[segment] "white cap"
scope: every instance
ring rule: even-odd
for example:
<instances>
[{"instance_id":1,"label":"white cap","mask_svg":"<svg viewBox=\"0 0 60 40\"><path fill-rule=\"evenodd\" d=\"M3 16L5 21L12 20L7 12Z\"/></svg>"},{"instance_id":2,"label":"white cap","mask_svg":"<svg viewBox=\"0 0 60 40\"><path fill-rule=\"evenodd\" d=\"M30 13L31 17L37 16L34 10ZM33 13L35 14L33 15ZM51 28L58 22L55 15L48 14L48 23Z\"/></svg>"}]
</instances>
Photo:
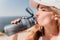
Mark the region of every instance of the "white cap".
<instances>
[{"instance_id":1,"label":"white cap","mask_svg":"<svg viewBox=\"0 0 60 40\"><path fill-rule=\"evenodd\" d=\"M34 7L36 8L38 4L46 5L47 6L53 6L59 9L60 9L60 0L30 0L30 4Z\"/></svg>"}]
</instances>

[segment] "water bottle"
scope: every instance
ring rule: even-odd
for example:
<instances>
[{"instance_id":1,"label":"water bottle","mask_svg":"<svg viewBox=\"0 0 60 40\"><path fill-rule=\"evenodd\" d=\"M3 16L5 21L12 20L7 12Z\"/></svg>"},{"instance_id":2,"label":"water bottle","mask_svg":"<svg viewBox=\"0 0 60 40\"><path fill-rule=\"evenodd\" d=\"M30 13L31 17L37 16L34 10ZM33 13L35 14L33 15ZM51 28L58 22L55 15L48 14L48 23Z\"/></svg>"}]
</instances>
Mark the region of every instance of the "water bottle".
<instances>
[{"instance_id":1,"label":"water bottle","mask_svg":"<svg viewBox=\"0 0 60 40\"><path fill-rule=\"evenodd\" d=\"M15 24L10 24L5 26L4 29L5 33L9 36L19 32L23 30L27 29L33 26L35 23L33 18L28 19L26 18L22 18L20 22L21 23Z\"/></svg>"}]
</instances>

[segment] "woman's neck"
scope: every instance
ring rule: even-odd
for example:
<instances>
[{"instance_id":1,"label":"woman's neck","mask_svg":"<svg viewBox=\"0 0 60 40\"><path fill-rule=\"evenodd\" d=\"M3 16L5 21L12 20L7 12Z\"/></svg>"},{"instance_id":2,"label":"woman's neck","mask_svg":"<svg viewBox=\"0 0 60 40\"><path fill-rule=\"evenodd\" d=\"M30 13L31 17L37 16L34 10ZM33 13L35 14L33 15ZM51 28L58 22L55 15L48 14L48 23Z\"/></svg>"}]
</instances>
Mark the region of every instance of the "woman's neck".
<instances>
[{"instance_id":1,"label":"woman's neck","mask_svg":"<svg viewBox=\"0 0 60 40\"><path fill-rule=\"evenodd\" d=\"M56 24L57 23L53 21L53 22L50 23L45 26L44 27L45 35L50 36L58 35L58 28Z\"/></svg>"}]
</instances>

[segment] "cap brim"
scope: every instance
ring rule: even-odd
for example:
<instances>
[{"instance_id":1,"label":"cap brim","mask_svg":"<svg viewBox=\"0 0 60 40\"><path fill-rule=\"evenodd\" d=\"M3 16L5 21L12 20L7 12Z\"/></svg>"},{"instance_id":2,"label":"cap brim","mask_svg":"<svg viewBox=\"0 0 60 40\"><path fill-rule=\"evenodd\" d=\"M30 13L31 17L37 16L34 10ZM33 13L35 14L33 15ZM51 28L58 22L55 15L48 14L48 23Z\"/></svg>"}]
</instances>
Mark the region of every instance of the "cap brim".
<instances>
[{"instance_id":1,"label":"cap brim","mask_svg":"<svg viewBox=\"0 0 60 40\"><path fill-rule=\"evenodd\" d=\"M42 0L30 0L30 4L33 8L37 8L37 5L40 4L47 6L53 6L59 9L60 9L60 1L59 3L54 0L44 0L46 1Z\"/></svg>"},{"instance_id":2,"label":"cap brim","mask_svg":"<svg viewBox=\"0 0 60 40\"><path fill-rule=\"evenodd\" d=\"M38 2L37 4L34 0L30 0L30 4L33 8L37 8Z\"/></svg>"}]
</instances>

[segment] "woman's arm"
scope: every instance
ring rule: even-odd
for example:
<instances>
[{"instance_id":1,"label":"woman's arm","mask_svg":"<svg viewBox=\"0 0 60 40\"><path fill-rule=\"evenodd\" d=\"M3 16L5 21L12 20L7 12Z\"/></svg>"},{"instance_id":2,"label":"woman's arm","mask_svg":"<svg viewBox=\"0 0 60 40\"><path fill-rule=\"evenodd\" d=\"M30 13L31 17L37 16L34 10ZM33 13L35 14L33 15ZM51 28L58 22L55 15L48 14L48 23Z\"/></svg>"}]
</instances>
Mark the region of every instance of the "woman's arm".
<instances>
[{"instance_id":1,"label":"woman's arm","mask_svg":"<svg viewBox=\"0 0 60 40\"><path fill-rule=\"evenodd\" d=\"M8 37L9 40L18 40L18 33L15 34Z\"/></svg>"},{"instance_id":2,"label":"woman's arm","mask_svg":"<svg viewBox=\"0 0 60 40\"><path fill-rule=\"evenodd\" d=\"M37 28L34 26L28 29L23 32L17 33L9 37L10 40L18 40L19 37L19 39L28 40L38 40L39 38L42 34L38 29L39 28ZM24 38L21 37L22 35L23 37Z\"/></svg>"},{"instance_id":3,"label":"woman's arm","mask_svg":"<svg viewBox=\"0 0 60 40\"><path fill-rule=\"evenodd\" d=\"M34 27L36 26L32 27L29 29L27 34L24 40L38 40L39 38L42 34L40 31L39 32L37 28Z\"/></svg>"}]
</instances>

